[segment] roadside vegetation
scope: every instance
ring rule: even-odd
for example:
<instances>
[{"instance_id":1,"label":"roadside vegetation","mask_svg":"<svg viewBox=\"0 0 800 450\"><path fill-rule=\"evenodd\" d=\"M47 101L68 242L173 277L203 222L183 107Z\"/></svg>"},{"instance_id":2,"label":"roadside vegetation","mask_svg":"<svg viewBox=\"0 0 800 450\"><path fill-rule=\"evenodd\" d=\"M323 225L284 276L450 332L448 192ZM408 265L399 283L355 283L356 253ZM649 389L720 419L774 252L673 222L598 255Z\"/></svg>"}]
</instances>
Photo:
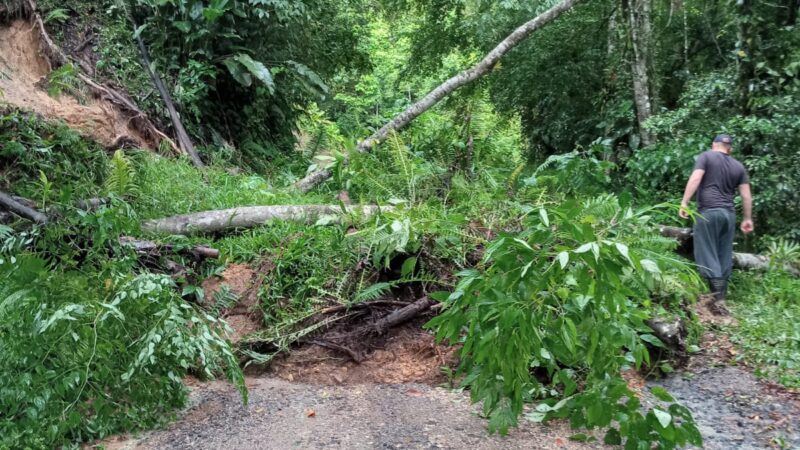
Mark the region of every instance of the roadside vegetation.
<instances>
[{"instance_id":1,"label":"roadside vegetation","mask_svg":"<svg viewBox=\"0 0 800 450\"><path fill-rule=\"evenodd\" d=\"M672 448L703 443L690 412L661 388L651 390L660 403L646 409L620 374L628 368L652 374L670 372L703 332L692 306L706 289L689 260L676 253L680 243L659 233L659 225L679 225L676 206L693 160L717 131L732 133L753 181L758 235L739 248L770 256L772 267L766 272L735 272L730 305L739 324L725 330L755 373L791 388L800 387L800 280L790 271L800 263L800 157L794 144L800 140L800 58L796 15L728 1L658 3L636 0L624 4L647 4L650 16L628 22L627 7L616 1L585 2L532 35L485 76L457 91L367 152L356 145L451 75L477 62L514 28L558 2L313 1L309 2L103 0L66 6L43 0L38 5L53 38L68 52L93 35L76 57L95 68L94 76L121 88L166 131L173 126L141 63L135 37L145 41L207 168L201 169L165 149L106 149L64 126L0 101L0 189L30 200L50 221L38 226L8 213L0 223L0 448L69 448L116 433L148 429L168 422L187 400L186 376L228 378L248 401L242 367L264 363L347 314L317 321L320 310L383 299L431 297L442 309L425 327L440 339L460 346L459 364L450 375L482 403L489 430L505 433L520 420L569 419L578 441L595 439L632 449ZM277 220L252 228L186 236L143 232L143 220L250 205L380 205L381 214L323 216L311 224ZM210 296L201 285L234 262L260 267L257 295L262 329L235 343L222 311L239 300L222 290ZM633 84L637 59L644 57L654 106L642 121ZM680 320L688 331L680 349L656 336L649 319ZM124 242L124 236L170 244L173 253L144 257ZM50 86L61 95L75 95L74 66L53 73ZM305 194L294 183L316 170L328 170L330 179ZM644 37L645 56L631 54L631 30L651 22ZM198 244L221 250L218 259L197 258L188 251ZM23 2L8 1L1 22L24 16ZM81 200L104 199L94 208L81 207Z\"/></svg>"}]
</instances>

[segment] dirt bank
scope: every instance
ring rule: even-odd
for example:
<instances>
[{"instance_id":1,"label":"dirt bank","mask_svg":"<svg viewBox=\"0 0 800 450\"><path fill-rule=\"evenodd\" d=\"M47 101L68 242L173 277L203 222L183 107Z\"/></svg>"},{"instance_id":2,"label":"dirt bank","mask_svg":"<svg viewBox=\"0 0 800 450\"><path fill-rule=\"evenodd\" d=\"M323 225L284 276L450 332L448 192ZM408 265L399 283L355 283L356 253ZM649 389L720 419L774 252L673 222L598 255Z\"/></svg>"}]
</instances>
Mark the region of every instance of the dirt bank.
<instances>
[{"instance_id":1,"label":"dirt bank","mask_svg":"<svg viewBox=\"0 0 800 450\"><path fill-rule=\"evenodd\" d=\"M78 78L68 82L75 85L77 92L71 95L65 91L51 97L47 91L47 78L51 72L51 65L42 52L40 33L34 23L27 20L18 19L5 24L0 23L0 95L0 104L7 104L36 113L49 120L63 120L66 125L77 130L84 136L94 140L108 148L118 147L122 144L133 145L144 148L156 148L156 141L153 136L144 136L133 123L136 118L122 112L114 103L104 98L98 98Z\"/></svg>"}]
</instances>

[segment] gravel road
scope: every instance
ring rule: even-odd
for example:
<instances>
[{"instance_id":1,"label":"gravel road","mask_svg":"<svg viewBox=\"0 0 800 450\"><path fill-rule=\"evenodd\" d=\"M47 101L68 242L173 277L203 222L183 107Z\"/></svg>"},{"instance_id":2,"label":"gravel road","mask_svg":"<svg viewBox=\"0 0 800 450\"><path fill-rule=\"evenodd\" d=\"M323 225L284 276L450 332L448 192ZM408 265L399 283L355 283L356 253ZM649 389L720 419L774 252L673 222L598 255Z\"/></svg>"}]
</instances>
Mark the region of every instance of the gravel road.
<instances>
[{"instance_id":1,"label":"gravel road","mask_svg":"<svg viewBox=\"0 0 800 450\"><path fill-rule=\"evenodd\" d=\"M249 378L250 403L243 407L237 393L227 384L220 382L207 383L193 390L190 405L177 422L165 429L151 432L139 438L121 438L103 443L107 449L345 449L565 449L598 448L597 444L592 445L569 441L568 436L574 434L564 422L545 426L524 421L519 429L511 430L508 436L489 435L486 431L487 422L476 415L477 408L469 402L466 394L421 384L323 386L293 383L275 378Z\"/></svg>"}]
</instances>

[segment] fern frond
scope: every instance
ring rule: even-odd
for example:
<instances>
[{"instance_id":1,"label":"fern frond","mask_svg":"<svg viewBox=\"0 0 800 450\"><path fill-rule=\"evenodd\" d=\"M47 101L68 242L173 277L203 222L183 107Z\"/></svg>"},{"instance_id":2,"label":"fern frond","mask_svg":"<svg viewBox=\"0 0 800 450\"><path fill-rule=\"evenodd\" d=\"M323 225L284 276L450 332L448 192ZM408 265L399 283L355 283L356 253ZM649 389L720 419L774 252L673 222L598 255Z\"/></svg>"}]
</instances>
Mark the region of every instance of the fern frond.
<instances>
[{"instance_id":1,"label":"fern frond","mask_svg":"<svg viewBox=\"0 0 800 450\"><path fill-rule=\"evenodd\" d=\"M136 181L136 174L131 162L127 155L121 150L117 150L109 161L109 168L108 175L105 182L105 194L114 194L120 197L126 197L134 195L139 191Z\"/></svg>"},{"instance_id":2,"label":"fern frond","mask_svg":"<svg viewBox=\"0 0 800 450\"><path fill-rule=\"evenodd\" d=\"M356 303L375 300L388 293L393 286L393 283L383 282L379 282L369 286L356 294L354 298L354 302Z\"/></svg>"}]
</instances>

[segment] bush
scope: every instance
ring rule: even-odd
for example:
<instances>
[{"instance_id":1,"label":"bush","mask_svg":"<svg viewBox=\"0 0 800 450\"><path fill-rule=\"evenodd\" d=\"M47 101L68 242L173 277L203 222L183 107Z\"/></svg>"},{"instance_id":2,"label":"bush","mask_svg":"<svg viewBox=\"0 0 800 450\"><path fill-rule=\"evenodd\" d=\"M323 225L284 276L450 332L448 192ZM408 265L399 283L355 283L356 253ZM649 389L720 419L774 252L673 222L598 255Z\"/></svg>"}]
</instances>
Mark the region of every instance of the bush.
<instances>
[{"instance_id":1,"label":"bush","mask_svg":"<svg viewBox=\"0 0 800 450\"><path fill-rule=\"evenodd\" d=\"M0 410L0 446L50 448L103 437L116 432L143 429L170 418L173 411L185 404L186 392L181 380L191 371L209 377L224 371L246 397L242 372L223 335L224 323L202 312L181 299L168 276L148 274L133 276L121 268L89 278L84 273L49 270L45 261L33 255L0 256L0 275L5 281L0 287Z\"/></svg>"},{"instance_id":2,"label":"bush","mask_svg":"<svg viewBox=\"0 0 800 450\"><path fill-rule=\"evenodd\" d=\"M643 321L661 309L650 298L679 293L686 299L693 298L697 277L689 265L669 255L675 243L657 235L648 220L651 210L634 211L610 195L582 202L570 200L551 210L541 209L535 218L529 218L521 234L503 234L488 246L484 257L485 270L464 270L455 291L441 298L445 305L444 311L427 325L437 330L437 338L463 343L459 373L464 376L463 384L470 387L473 401L483 400L485 413L490 416L490 429L504 432L517 421L525 401L543 401L529 418L542 421L557 417L570 417L572 427L607 428L605 442L617 445L625 438L627 448L649 448L655 443L666 449L689 443L700 446L701 438L688 410L674 403L642 413L639 400L620 377L620 369L652 364L646 345L663 346ZM666 402L674 402L665 391L652 392Z\"/></svg>"}]
</instances>

